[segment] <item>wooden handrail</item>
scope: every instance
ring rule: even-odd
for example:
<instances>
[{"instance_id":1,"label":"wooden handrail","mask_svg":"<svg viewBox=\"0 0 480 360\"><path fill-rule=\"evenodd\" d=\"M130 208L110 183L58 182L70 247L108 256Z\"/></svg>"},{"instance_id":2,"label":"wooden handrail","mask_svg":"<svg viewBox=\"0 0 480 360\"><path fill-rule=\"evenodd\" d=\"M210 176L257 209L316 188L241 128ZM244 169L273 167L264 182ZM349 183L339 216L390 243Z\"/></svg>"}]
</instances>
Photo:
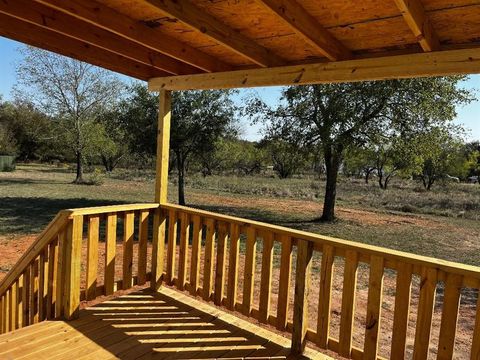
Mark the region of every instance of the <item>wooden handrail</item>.
<instances>
[{"instance_id":1,"label":"wooden handrail","mask_svg":"<svg viewBox=\"0 0 480 360\"><path fill-rule=\"evenodd\" d=\"M136 204L114 205L94 207L82 208L77 208L66 210L70 212L70 216L81 215L97 215L102 214L123 212L132 211L147 210L151 210L155 209L159 207L159 203L140 203Z\"/></svg>"}]
</instances>

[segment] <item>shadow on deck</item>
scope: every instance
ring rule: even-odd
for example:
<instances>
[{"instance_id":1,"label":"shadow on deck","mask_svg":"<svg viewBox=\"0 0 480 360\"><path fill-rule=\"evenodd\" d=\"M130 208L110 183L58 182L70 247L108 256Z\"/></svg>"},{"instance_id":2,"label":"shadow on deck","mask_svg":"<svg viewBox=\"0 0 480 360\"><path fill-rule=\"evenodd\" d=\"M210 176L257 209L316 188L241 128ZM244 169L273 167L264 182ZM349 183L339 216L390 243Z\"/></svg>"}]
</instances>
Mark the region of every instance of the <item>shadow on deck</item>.
<instances>
[{"instance_id":1,"label":"shadow on deck","mask_svg":"<svg viewBox=\"0 0 480 360\"><path fill-rule=\"evenodd\" d=\"M56 321L46 321L0 336L0 359L74 359L219 359L295 359L300 357L290 356L290 340L172 290L164 288L158 293L145 290L124 295L83 310L79 319L70 322ZM303 358L329 359L325 356L308 350Z\"/></svg>"}]
</instances>

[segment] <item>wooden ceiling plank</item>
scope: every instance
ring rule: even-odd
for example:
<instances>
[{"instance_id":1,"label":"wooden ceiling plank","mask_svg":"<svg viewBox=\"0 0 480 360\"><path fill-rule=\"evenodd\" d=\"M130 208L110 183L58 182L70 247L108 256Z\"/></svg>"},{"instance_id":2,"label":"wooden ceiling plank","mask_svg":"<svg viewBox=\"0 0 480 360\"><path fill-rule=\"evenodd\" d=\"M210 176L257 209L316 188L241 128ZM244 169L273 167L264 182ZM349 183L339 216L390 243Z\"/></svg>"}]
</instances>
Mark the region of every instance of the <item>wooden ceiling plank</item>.
<instances>
[{"instance_id":1,"label":"wooden ceiling plank","mask_svg":"<svg viewBox=\"0 0 480 360\"><path fill-rule=\"evenodd\" d=\"M431 23L420 0L394 0L406 22L416 37L422 48L426 52L436 51L440 50L440 43L435 31L433 28Z\"/></svg>"},{"instance_id":2,"label":"wooden ceiling plank","mask_svg":"<svg viewBox=\"0 0 480 360\"><path fill-rule=\"evenodd\" d=\"M265 67L277 66L285 64L285 61L265 48L258 44L252 39L248 38L237 31L224 24L209 14L193 5L189 1L163 0L143 0L147 3L172 17L173 17L230 49L260 66Z\"/></svg>"},{"instance_id":3,"label":"wooden ceiling plank","mask_svg":"<svg viewBox=\"0 0 480 360\"><path fill-rule=\"evenodd\" d=\"M89 43L93 45L145 64L174 75L199 73L199 70L195 68L171 58L161 53L153 51L137 44L124 39L103 29L93 27L92 25L40 4L27 0L5 0L0 3L0 12L51 30Z\"/></svg>"},{"instance_id":4,"label":"wooden ceiling plank","mask_svg":"<svg viewBox=\"0 0 480 360\"><path fill-rule=\"evenodd\" d=\"M284 20L294 31L331 61L346 60L352 57L350 50L348 49L326 29L298 3L294 0L258 0L262 4Z\"/></svg>"},{"instance_id":5,"label":"wooden ceiling plank","mask_svg":"<svg viewBox=\"0 0 480 360\"><path fill-rule=\"evenodd\" d=\"M149 90L156 91L161 89L174 90L210 89L240 88L269 86L281 86L332 83L382 80L406 78L480 73L480 48L472 48L468 49L444 51L363 59L302 65L297 65L263 69L240 70L221 73L171 77L151 79L149 83Z\"/></svg>"},{"instance_id":6,"label":"wooden ceiling plank","mask_svg":"<svg viewBox=\"0 0 480 360\"><path fill-rule=\"evenodd\" d=\"M146 80L154 76L165 76L169 74L145 65L131 60L79 40L73 39L27 22L22 21L4 14L0 14L0 35L26 44L47 50L72 58L76 59L128 76L142 80Z\"/></svg>"},{"instance_id":7,"label":"wooden ceiling plank","mask_svg":"<svg viewBox=\"0 0 480 360\"><path fill-rule=\"evenodd\" d=\"M59 0L37 0L37 1L82 20L91 24L112 32L124 38L137 43L141 45L160 52L168 56L207 72L228 71L234 68L230 65L225 63L218 59L179 41L173 38L132 19L127 16L96 1L84 0L73 0L69 1Z\"/></svg>"}]
</instances>

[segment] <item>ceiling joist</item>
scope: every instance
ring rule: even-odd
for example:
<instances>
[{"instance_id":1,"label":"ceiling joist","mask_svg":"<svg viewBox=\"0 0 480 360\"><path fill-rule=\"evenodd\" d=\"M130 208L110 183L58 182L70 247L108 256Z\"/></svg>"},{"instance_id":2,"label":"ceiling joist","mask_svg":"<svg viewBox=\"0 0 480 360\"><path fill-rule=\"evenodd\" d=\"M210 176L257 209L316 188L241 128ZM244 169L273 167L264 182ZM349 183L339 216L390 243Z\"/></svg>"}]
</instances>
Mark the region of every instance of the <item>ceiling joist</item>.
<instances>
[{"instance_id":1,"label":"ceiling joist","mask_svg":"<svg viewBox=\"0 0 480 360\"><path fill-rule=\"evenodd\" d=\"M116 54L172 74L187 74L198 73L197 69L166 56L162 53L156 52L134 43L126 44L123 39L112 33L99 28L95 28L67 15L53 9L48 8L38 3L26 0L5 0L0 2L0 13L25 21L44 28L88 43L94 46L99 47Z\"/></svg>"},{"instance_id":2,"label":"ceiling joist","mask_svg":"<svg viewBox=\"0 0 480 360\"><path fill-rule=\"evenodd\" d=\"M145 0L145 2L174 18L175 18L219 43L227 47L251 61L263 67L278 66L284 64L285 61L265 48L258 44L252 39L246 37L240 33L221 22L203 10L196 7L188 1L162 0Z\"/></svg>"},{"instance_id":3,"label":"ceiling joist","mask_svg":"<svg viewBox=\"0 0 480 360\"><path fill-rule=\"evenodd\" d=\"M351 52L327 30L299 4L294 0L258 0L265 6L284 20L294 31L331 61L346 60L352 57Z\"/></svg>"},{"instance_id":4,"label":"ceiling joist","mask_svg":"<svg viewBox=\"0 0 480 360\"><path fill-rule=\"evenodd\" d=\"M437 51L440 49L440 43L435 31L433 28L431 23L420 0L394 0L402 15L410 28L416 37L423 50L426 52Z\"/></svg>"},{"instance_id":5,"label":"ceiling joist","mask_svg":"<svg viewBox=\"0 0 480 360\"><path fill-rule=\"evenodd\" d=\"M73 0L69 1L59 0L36 0L39 2L75 17L83 21L114 33L123 38L156 51L207 72L227 71L232 70L232 66L160 32L130 18L106 6L95 1L85 0Z\"/></svg>"},{"instance_id":6,"label":"ceiling joist","mask_svg":"<svg viewBox=\"0 0 480 360\"><path fill-rule=\"evenodd\" d=\"M281 86L332 83L366 81L435 76L444 76L458 74L469 74L480 73L480 48L392 56L302 65L297 65L263 69L240 70L222 73L157 78L149 80L149 90L158 91L162 89L173 90L187 90L240 88L270 86Z\"/></svg>"},{"instance_id":7,"label":"ceiling joist","mask_svg":"<svg viewBox=\"0 0 480 360\"><path fill-rule=\"evenodd\" d=\"M0 13L0 35L36 47L50 50L62 55L83 61L116 72L139 79L146 80L150 77L157 76L165 76L167 74L145 65L93 46L85 42L61 35L30 23L22 21Z\"/></svg>"}]
</instances>

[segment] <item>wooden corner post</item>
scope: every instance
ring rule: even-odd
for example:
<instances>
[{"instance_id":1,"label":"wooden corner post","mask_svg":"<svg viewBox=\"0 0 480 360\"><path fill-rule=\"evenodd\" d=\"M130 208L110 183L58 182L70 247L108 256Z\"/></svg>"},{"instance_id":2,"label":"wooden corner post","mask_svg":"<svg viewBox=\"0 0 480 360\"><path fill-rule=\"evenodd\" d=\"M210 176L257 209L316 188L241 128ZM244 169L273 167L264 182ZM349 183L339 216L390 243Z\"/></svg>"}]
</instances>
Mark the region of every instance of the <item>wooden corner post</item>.
<instances>
[{"instance_id":1,"label":"wooden corner post","mask_svg":"<svg viewBox=\"0 0 480 360\"><path fill-rule=\"evenodd\" d=\"M81 253L83 232L83 215L78 215L69 220L66 229L66 237L64 247L64 254L65 258L64 265L64 297L63 302L64 312L64 316L68 321L77 318L79 314L80 298Z\"/></svg>"},{"instance_id":2,"label":"wooden corner post","mask_svg":"<svg viewBox=\"0 0 480 360\"><path fill-rule=\"evenodd\" d=\"M159 108L158 121L157 144L156 179L155 192L155 201L160 204L167 204L168 180L169 152L170 148L170 134L171 112L171 92L168 90L161 90L159 94ZM154 224L152 246L152 263L151 288L157 291L161 284L163 271L166 224L166 219L165 212L159 207L154 216Z\"/></svg>"}]
</instances>

